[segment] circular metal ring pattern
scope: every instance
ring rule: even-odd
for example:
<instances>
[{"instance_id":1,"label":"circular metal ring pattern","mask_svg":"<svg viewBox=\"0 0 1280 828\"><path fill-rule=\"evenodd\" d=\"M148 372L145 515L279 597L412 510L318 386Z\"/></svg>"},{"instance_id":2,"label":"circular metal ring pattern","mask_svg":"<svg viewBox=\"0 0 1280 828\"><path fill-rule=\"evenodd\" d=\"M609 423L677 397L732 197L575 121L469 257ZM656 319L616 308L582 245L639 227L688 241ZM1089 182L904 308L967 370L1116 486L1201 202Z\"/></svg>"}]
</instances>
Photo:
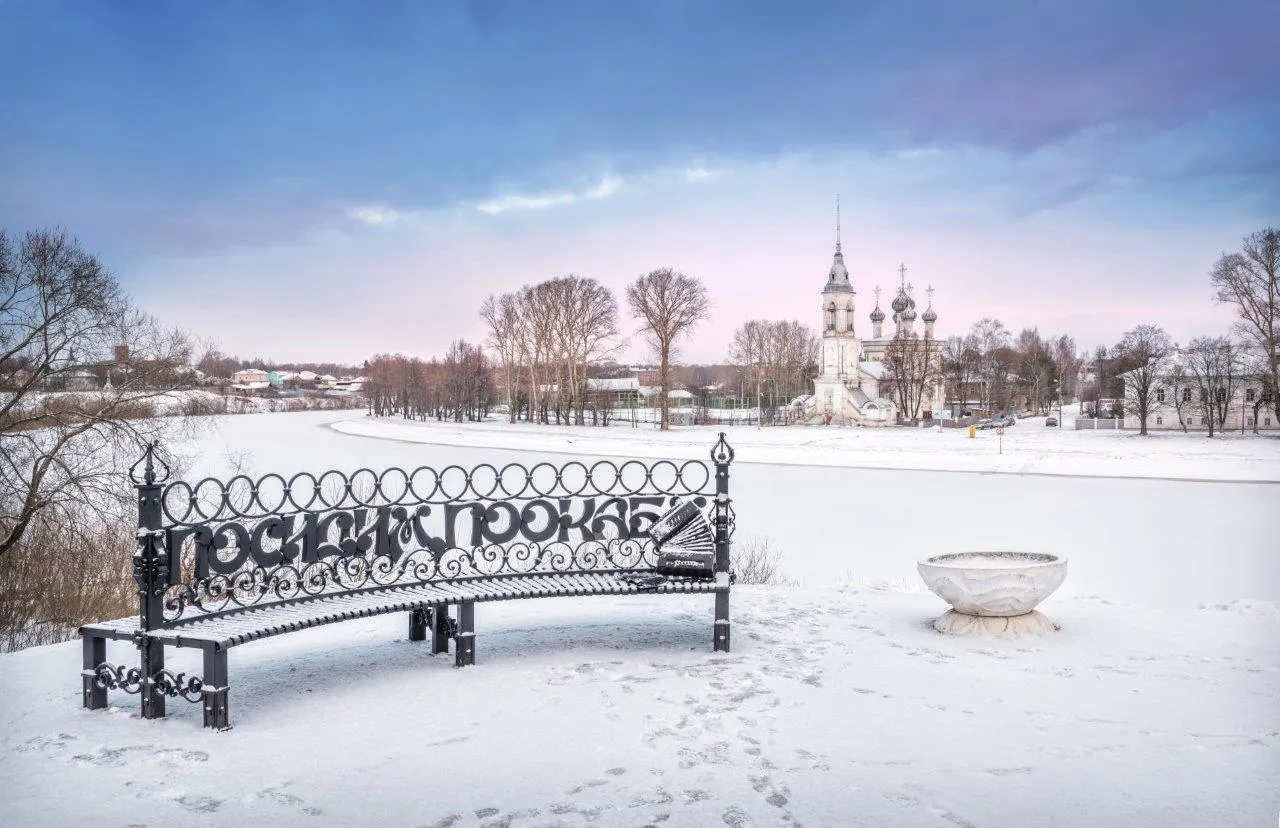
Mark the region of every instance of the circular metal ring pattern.
<instances>
[{"instance_id":1,"label":"circular metal ring pattern","mask_svg":"<svg viewBox=\"0 0 1280 828\"><path fill-rule=\"evenodd\" d=\"M489 502L582 497L622 497L648 495L690 496L712 494L712 466L705 461L631 460L620 462L604 460L588 463L574 460L559 466L546 461L530 465L511 463L499 468L486 462L471 468L453 465L438 470L427 466L406 470L395 466L380 472L365 468L352 471L300 472L288 477L272 472L255 479L243 473L224 480L208 477L193 484L182 480L170 481L162 491L162 510L167 526L196 525L226 520L253 520L290 513L317 513L357 508L433 505L472 500Z\"/></svg>"}]
</instances>

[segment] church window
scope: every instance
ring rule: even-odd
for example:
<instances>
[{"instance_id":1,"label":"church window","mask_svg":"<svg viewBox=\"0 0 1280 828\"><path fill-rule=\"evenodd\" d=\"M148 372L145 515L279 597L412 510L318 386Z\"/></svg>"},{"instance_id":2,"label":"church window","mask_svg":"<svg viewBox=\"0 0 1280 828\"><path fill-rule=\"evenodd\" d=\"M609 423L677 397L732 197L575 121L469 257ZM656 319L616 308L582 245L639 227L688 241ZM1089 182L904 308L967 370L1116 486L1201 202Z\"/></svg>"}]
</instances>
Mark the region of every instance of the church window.
<instances>
[{"instance_id":1,"label":"church window","mask_svg":"<svg viewBox=\"0 0 1280 828\"><path fill-rule=\"evenodd\" d=\"M836 327L836 309L833 303L828 307L827 316L827 331L835 331Z\"/></svg>"},{"instance_id":2,"label":"church window","mask_svg":"<svg viewBox=\"0 0 1280 828\"><path fill-rule=\"evenodd\" d=\"M1158 416L1156 418L1156 424L1158 425L1162 425L1163 423L1162 417Z\"/></svg>"},{"instance_id":3,"label":"church window","mask_svg":"<svg viewBox=\"0 0 1280 828\"><path fill-rule=\"evenodd\" d=\"M1162 388L1158 388L1156 392L1156 398L1158 403L1165 403L1165 390Z\"/></svg>"},{"instance_id":4,"label":"church window","mask_svg":"<svg viewBox=\"0 0 1280 828\"><path fill-rule=\"evenodd\" d=\"M1255 397L1255 389L1249 387L1246 391L1245 397L1246 401L1250 402L1254 401Z\"/></svg>"},{"instance_id":5,"label":"church window","mask_svg":"<svg viewBox=\"0 0 1280 828\"><path fill-rule=\"evenodd\" d=\"M1221 388L1216 389L1216 401L1220 403L1224 402L1226 398L1226 392L1225 388Z\"/></svg>"},{"instance_id":6,"label":"church window","mask_svg":"<svg viewBox=\"0 0 1280 828\"><path fill-rule=\"evenodd\" d=\"M1189 387L1183 389L1182 400L1184 402L1191 402L1191 390Z\"/></svg>"}]
</instances>

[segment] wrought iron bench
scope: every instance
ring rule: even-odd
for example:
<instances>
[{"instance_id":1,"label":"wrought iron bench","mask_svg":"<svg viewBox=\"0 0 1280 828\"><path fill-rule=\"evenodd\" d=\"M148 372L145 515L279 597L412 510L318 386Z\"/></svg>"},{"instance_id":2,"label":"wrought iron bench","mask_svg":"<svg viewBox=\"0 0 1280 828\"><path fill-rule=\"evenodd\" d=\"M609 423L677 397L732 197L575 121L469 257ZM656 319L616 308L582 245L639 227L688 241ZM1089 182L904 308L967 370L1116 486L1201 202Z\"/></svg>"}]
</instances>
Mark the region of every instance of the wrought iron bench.
<instances>
[{"instance_id":1,"label":"wrought iron bench","mask_svg":"<svg viewBox=\"0 0 1280 828\"><path fill-rule=\"evenodd\" d=\"M431 640L431 652L445 654L453 641L457 667L475 664L475 603L526 598L639 593L710 593L714 595L713 649L729 651L729 552L734 519L727 486L734 453L721 433L708 461L643 461L491 466L371 470L220 480L208 478L194 485L168 480L169 472L152 445L130 471L139 502L138 548L133 558L139 597L139 616L83 626L83 705L90 709L106 708L108 689L140 694L143 718L163 718L167 697L203 703L205 727L229 728L228 651L235 646L307 628L394 612L408 612L410 641ZM711 512L710 540L714 545L714 580L636 578L654 572L658 552L647 533L665 510L688 503ZM194 677L164 669L165 647L200 648L204 673ZM107 640L131 641L140 650L140 666L129 667L107 661Z\"/></svg>"}]
</instances>

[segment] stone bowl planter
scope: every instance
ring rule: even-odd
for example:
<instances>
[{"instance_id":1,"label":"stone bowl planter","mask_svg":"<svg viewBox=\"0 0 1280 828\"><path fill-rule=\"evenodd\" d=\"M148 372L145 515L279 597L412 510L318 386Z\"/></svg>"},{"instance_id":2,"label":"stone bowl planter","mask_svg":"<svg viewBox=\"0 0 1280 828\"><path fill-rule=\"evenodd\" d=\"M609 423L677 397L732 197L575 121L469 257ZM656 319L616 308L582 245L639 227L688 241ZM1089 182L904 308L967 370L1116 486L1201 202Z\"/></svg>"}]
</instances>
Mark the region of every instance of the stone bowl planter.
<instances>
[{"instance_id":1,"label":"stone bowl planter","mask_svg":"<svg viewBox=\"0 0 1280 828\"><path fill-rule=\"evenodd\" d=\"M933 625L941 632L957 633L1018 634L1037 634L1058 629L1056 625L1035 611L1035 607L1056 590L1066 577L1067 559L1038 553L981 551L930 556L919 561L918 569L928 588L954 608Z\"/></svg>"}]
</instances>

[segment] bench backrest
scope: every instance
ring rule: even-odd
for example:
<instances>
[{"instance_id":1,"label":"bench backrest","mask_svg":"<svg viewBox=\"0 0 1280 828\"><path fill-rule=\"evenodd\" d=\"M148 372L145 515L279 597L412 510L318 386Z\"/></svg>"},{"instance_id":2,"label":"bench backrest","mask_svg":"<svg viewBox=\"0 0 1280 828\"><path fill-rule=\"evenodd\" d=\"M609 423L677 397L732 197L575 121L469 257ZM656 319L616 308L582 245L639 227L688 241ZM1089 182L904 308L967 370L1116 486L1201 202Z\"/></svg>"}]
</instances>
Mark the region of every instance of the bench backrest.
<instances>
[{"instance_id":1,"label":"bench backrest","mask_svg":"<svg viewBox=\"0 0 1280 828\"><path fill-rule=\"evenodd\" d=\"M270 603L397 585L535 573L572 573L650 569L657 558L646 531L665 511L686 501L711 511L717 538L717 571L728 572L732 513L728 497L728 470L734 454L721 434L708 462L667 460L521 465L372 470L204 479L196 483L172 480L152 445L131 472L139 494L139 544L134 560L143 629L157 629Z\"/></svg>"}]
</instances>

